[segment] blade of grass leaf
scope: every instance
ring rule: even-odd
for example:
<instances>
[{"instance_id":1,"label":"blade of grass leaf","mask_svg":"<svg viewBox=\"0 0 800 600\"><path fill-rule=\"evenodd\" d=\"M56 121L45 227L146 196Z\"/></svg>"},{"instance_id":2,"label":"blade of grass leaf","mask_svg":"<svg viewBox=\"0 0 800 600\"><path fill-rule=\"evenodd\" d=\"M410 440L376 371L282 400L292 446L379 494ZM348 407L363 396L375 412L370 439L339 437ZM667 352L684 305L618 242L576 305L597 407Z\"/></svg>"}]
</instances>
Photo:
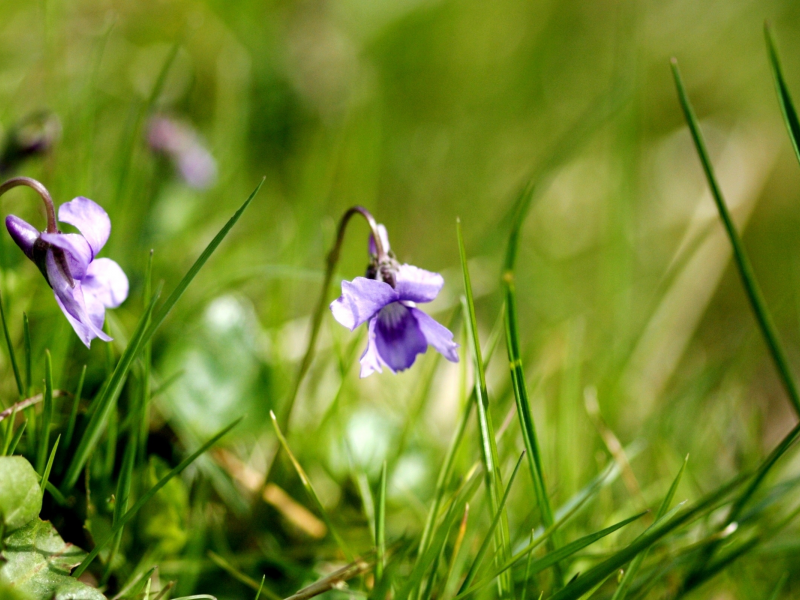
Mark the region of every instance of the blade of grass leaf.
<instances>
[{"instance_id":1,"label":"blade of grass leaf","mask_svg":"<svg viewBox=\"0 0 800 600\"><path fill-rule=\"evenodd\" d=\"M45 349L45 373L42 416L36 465L37 465L36 471L41 474L44 468L48 450L50 436L51 424L53 416L53 388L52 361L50 351Z\"/></svg>"},{"instance_id":2,"label":"blade of grass leaf","mask_svg":"<svg viewBox=\"0 0 800 600\"><path fill-rule=\"evenodd\" d=\"M9 455L13 455L20 440L27 426L27 420L25 420L15 433L8 448L7 453Z\"/></svg>"},{"instance_id":3,"label":"blade of grass leaf","mask_svg":"<svg viewBox=\"0 0 800 600\"><path fill-rule=\"evenodd\" d=\"M3 443L2 452L0 452L0 456L6 456L13 436L14 426L14 422L16 418L19 403L15 403L11 408L10 418L5 426L5 430L3 436Z\"/></svg>"},{"instance_id":4,"label":"blade of grass leaf","mask_svg":"<svg viewBox=\"0 0 800 600\"><path fill-rule=\"evenodd\" d=\"M465 309L469 346L478 378L475 384L477 413L482 455L487 492L489 497L492 519L497 514L500 496L496 466L498 462L498 456L493 425L489 408L484 366L478 334L473 294L463 238L460 219L456 221L456 229L466 298L462 298L462 303L466 304ZM498 560L505 560L508 551L507 546L507 523L504 519L503 525L497 532ZM501 587L505 589L508 582L501 580Z\"/></svg>"},{"instance_id":5,"label":"blade of grass leaf","mask_svg":"<svg viewBox=\"0 0 800 600\"><path fill-rule=\"evenodd\" d=\"M125 449L115 495L116 499L112 521L112 525L116 524L120 517L127 511L133 476L133 469L138 448L136 436L136 429L132 427L132 435L128 440ZM114 539L106 564L106 569L101 581L101 585L105 585L112 572L114 560L118 552L122 540L123 528L120 528Z\"/></svg>"},{"instance_id":6,"label":"blade of grass leaf","mask_svg":"<svg viewBox=\"0 0 800 600\"><path fill-rule=\"evenodd\" d=\"M385 564L385 546L386 494L387 464L385 460L382 466L378 490L378 497L376 519L376 537L375 541L376 551L375 577L378 582L382 577Z\"/></svg>"},{"instance_id":7,"label":"blade of grass leaf","mask_svg":"<svg viewBox=\"0 0 800 600\"><path fill-rule=\"evenodd\" d=\"M66 430L65 439L65 448L69 448L71 443L74 432L77 419L77 415L83 389L87 367L87 365L84 365L81 371L76 390Z\"/></svg>"},{"instance_id":8,"label":"blade of grass leaf","mask_svg":"<svg viewBox=\"0 0 800 600\"><path fill-rule=\"evenodd\" d=\"M264 183L265 176L245 201L211 241L158 311L152 318L152 323L145 337L145 341L149 341L155 332L170 312L197 274L243 214Z\"/></svg>"},{"instance_id":9,"label":"blade of grass leaf","mask_svg":"<svg viewBox=\"0 0 800 600\"><path fill-rule=\"evenodd\" d=\"M20 399L24 398L25 394L13 346L8 329L5 314L2 297L0 295L0 320L2 324L4 334L11 364L18 390Z\"/></svg>"},{"instance_id":10,"label":"blade of grass leaf","mask_svg":"<svg viewBox=\"0 0 800 600\"><path fill-rule=\"evenodd\" d=\"M513 271L507 270L503 277L506 305L505 316L507 351L511 374L512 386L516 402L518 418L528 456L528 461L535 494L540 510L544 527L551 527L554 522L553 513L548 494L543 470L540 450L522 362L520 350L515 288ZM556 586L563 587L563 575L557 564L555 570ZM555 550L558 545L554 535L548 543L551 551Z\"/></svg>"},{"instance_id":11,"label":"blade of grass leaf","mask_svg":"<svg viewBox=\"0 0 800 600\"><path fill-rule=\"evenodd\" d=\"M23 311L23 334L25 358L25 393L27 396L31 396L32 376L32 358L31 343L28 314Z\"/></svg>"},{"instance_id":12,"label":"blade of grass leaf","mask_svg":"<svg viewBox=\"0 0 800 600\"><path fill-rule=\"evenodd\" d=\"M800 122L791 97L788 87L784 78L775 40L769 23L765 21L764 31L770 63L775 82L779 102L784 120L796 157L800 162Z\"/></svg>"},{"instance_id":13,"label":"blade of grass leaf","mask_svg":"<svg viewBox=\"0 0 800 600\"><path fill-rule=\"evenodd\" d=\"M347 559L352 562L354 556L334 526L327 511L321 501L303 468L292 452L278 424L277 419L273 411L270 411L270 415L274 429L284 452L286 453L295 469L308 496L317 509L335 540L337 544Z\"/></svg>"},{"instance_id":14,"label":"blade of grass leaf","mask_svg":"<svg viewBox=\"0 0 800 600\"><path fill-rule=\"evenodd\" d=\"M735 261L748 298L790 401L797 415L800 416L800 394L794 381L784 349L780 341L748 257L725 202L711 163L699 125L678 69L677 60L672 58L671 65L680 102L717 208L733 249Z\"/></svg>"},{"instance_id":15,"label":"blade of grass leaf","mask_svg":"<svg viewBox=\"0 0 800 600\"><path fill-rule=\"evenodd\" d=\"M459 591L459 593L469 588L477 573L483 559L488 549L495 530L500 520L500 517L507 501L512 486L526 452L522 451L510 477L496 514L471 565Z\"/></svg>"},{"instance_id":16,"label":"blade of grass leaf","mask_svg":"<svg viewBox=\"0 0 800 600\"><path fill-rule=\"evenodd\" d=\"M51 451L42 476L41 483L41 488L42 496L43 498L46 489L48 489L49 478L58 446L61 436L59 435L56 440Z\"/></svg>"},{"instance_id":17,"label":"blade of grass leaf","mask_svg":"<svg viewBox=\"0 0 800 600\"><path fill-rule=\"evenodd\" d=\"M181 473L199 457L210 448L241 421L241 416L225 427L184 460L171 470L152 487L143 494L135 504L122 515L112 527L105 539L94 548L73 572L72 576L78 578L86 569L108 543L113 540L116 535L138 512L149 500L173 478Z\"/></svg>"},{"instance_id":18,"label":"blade of grass leaf","mask_svg":"<svg viewBox=\"0 0 800 600\"><path fill-rule=\"evenodd\" d=\"M93 411L65 475L62 492L68 492L73 488L79 477L81 470L99 441L102 431L110 413L114 407L118 396L133 362L140 349L145 337L145 330L158 298L156 293L145 313L140 317L139 322L125 350L119 360L111 376L93 403Z\"/></svg>"},{"instance_id":19,"label":"blade of grass leaf","mask_svg":"<svg viewBox=\"0 0 800 600\"><path fill-rule=\"evenodd\" d=\"M460 551L466 535L468 522L470 505L466 503L464 508L464 512L454 544L446 575L443 582L440 592L437 596L439 599L450 595L451 583Z\"/></svg>"},{"instance_id":20,"label":"blade of grass leaf","mask_svg":"<svg viewBox=\"0 0 800 600\"><path fill-rule=\"evenodd\" d=\"M641 552L651 547L662 538L679 527L712 510L725 498L742 483L744 477L740 475L705 495L691 506L674 509L633 541L631 544L615 553L610 557L577 577L565 587L552 596L550 600L576 600L581 597L598 583L615 572Z\"/></svg>"},{"instance_id":21,"label":"blade of grass leaf","mask_svg":"<svg viewBox=\"0 0 800 600\"><path fill-rule=\"evenodd\" d=\"M151 397L151 377L152 347L151 340L147 340L144 345L142 355L143 370L142 377L142 384L138 410L139 418L139 431L136 437L139 445L138 452L138 462L143 464L146 454L146 447L150 424L149 405ZM152 248L149 253L145 272L143 296L143 302L146 307L150 303L152 295L152 266L154 253Z\"/></svg>"},{"instance_id":22,"label":"blade of grass leaf","mask_svg":"<svg viewBox=\"0 0 800 600\"><path fill-rule=\"evenodd\" d=\"M268 589L263 587L264 581L263 575L261 584L260 584L244 573L229 561L211 550L208 550L207 554L211 561L230 575L235 579L254 590L259 594L263 591L272 600L281 600L281 596L276 595Z\"/></svg>"},{"instance_id":23,"label":"blade of grass leaf","mask_svg":"<svg viewBox=\"0 0 800 600\"><path fill-rule=\"evenodd\" d=\"M528 578L565 559L586 547L642 517L645 513L640 513L617 523L609 527L583 537L562 547L557 551L549 553L542 558L531 561L527 573ZM459 600L472 594L487 586L503 572L508 570L523 559L530 555L531 551L536 544L532 543L526 549L516 554L514 558L488 577L478 583L458 594L454 600Z\"/></svg>"},{"instance_id":24,"label":"blade of grass leaf","mask_svg":"<svg viewBox=\"0 0 800 600\"><path fill-rule=\"evenodd\" d=\"M630 565L619 584L611 600L623 600L626 596L629 588L647 555L648 551L645 550L631 561ZM673 481L658 511L656 518L657 520L663 517L666 513L674 497L688 461L688 455L687 455L677 475Z\"/></svg>"}]
</instances>

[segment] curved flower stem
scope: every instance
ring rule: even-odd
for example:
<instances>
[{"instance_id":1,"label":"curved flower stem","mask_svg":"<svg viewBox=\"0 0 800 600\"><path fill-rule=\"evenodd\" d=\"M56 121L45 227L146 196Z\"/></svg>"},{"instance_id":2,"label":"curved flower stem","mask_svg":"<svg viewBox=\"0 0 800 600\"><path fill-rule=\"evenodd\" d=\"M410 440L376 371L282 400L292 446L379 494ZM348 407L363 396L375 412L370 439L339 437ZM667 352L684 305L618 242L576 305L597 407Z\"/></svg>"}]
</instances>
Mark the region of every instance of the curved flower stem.
<instances>
[{"instance_id":1,"label":"curved flower stem","mask_svg":"<svg viewBox=\"0 0 800 600\"><path fill-rule=\"evenodd\" d=\"M301 385L312 361L323 316L328 305L328 295L335 268L338 263L347 225L352 217L357 214L361 215L367 221L374 239L379 263L388 257L383 245L376 221L371 213L363 207L358 205L348 209L343 215L339 222L336 241L327 256L326 263L326 270L321 291L312 319L311 330L306 350L289 396L281 413L279 426L286 436L293 407Z\"/></svg>"},{"instance_id":2,"label":"curved flower stem","mask_svg":"<svg viewBox=\"0 0 800 600\"><path fill-rule=\"evenodd\" d=\"M0 196L10 189L19 186L26 186L35 190L43 200L45 207L47 219L47 226L46 231L49 233L57 233L56 215L53 201L48 191L43 184L36 180L26 177L15 177L8 180L0 186Z\"/></svg>"}]
</instances>

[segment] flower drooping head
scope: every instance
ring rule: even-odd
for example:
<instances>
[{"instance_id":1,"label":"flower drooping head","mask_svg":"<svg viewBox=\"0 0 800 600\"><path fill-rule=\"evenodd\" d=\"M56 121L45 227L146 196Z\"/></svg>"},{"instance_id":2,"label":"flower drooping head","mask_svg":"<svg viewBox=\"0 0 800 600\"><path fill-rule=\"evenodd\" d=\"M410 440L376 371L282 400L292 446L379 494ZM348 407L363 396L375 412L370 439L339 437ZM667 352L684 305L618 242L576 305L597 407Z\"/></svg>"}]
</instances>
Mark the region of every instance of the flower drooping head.
<instances>
[{"instance_id":1,"label":"flower drooping head","mask_svg":"<svg viewBox=\"0 0 800 600\"><path fill-rule=\"evenodd\" d=\"M436 298L444 283L442 276L407 264L399 264L390 251L388 236L384 225L376 225L369 241L370 262L366 276L342 282L342 295L330 305L334 317L339 323L352 330L364 323L368 323L368 345L360 360L362 378L386 367L393 372L403 371L413 365L417 355L425 352L430 345L452 362L458 362L457 345L453 340L453 334L445 327L416 307L417 303L426 303Z\"/></svg>"},{"instance_id":2,"label":"flower drooping head","mask_svg":"<svg viewBox=\"0 0 800 600\"><path fill-rule=\"evenodd\" d=\"M93 201L83 197L78 197L60 206L58 216L60 221L75 226L81 234L63 233L56 226L54 206L47 190L38 182L29 178L17 177L0 186L0 194L18 185L25 185L36 190L45 202L48 223L46 231L41 232L15 215L6 216L6 226L12 238L29 259L35 263L54 292L57 303L81 340L88 348L95 337L107 342L112 340L103 330L105 309L118 307L127 297L129 288L128 279L117 263L109 258L95 258L109 238L111 225L106 211Z\"/></svg>"}]
</instances>

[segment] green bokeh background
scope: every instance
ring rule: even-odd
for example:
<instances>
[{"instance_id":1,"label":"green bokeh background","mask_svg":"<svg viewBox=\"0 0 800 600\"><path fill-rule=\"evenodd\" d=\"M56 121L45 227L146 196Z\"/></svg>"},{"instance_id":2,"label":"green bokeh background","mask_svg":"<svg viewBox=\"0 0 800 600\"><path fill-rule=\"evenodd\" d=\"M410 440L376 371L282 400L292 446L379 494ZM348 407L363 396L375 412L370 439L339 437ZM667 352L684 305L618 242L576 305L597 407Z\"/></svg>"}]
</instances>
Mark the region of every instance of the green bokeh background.
<instances>
[{"instance_id":1,"label":"green bokeh background","mask_svg":"<svg viewBox=\"0 0 800 600\"><path fill-rule=\"evenodd\" d=\"M456 217L461 217L477 296L481 336L487 339L501 308L500 267L514 198L533 175L538 183L535 202L524 224L517 275L523 348L546 466L557 502L564 502L607 462L606 448L587 414L584 397L595 392L604 419L623 443L647 442L633 466L646 498L656 498L687 452L692 456L683 497L689 497L756 463L795 422L747 305L678 104L668 60L677 57L709 143L723 189L745 231L744 240L796 372L800 372L798 320L800 316L800 170L783 126L762 35L765 18L773 23L789 85L800 98L800 4L755 0L568 1L375 0L316 1L45 0L0 3L0 122L6 130L33 111L47 108L61 119L62 134L49 156L28 161L16 171L45 182L58 204L82 194L105 206L113 221L112 236L103 254L120 262L132 281L130 299L110 317L117 355L142 310L142 285L148 250L154 249L154 278L169 292L210 239L263 176L266 182L246 214L168 319L154 342L155 385L182 371L184 375L155 401L152 430L189 448L241 413L248 417L229 439L230 450L262 473L274 440L268 414L285 399L300 358L338 216L350 205L363 204L386 226L399 259L446 275L446 288L430 310L447 323L462 291L455 231ZM365 470L372 478L387 455L394 463L390 535L417 529L458 412L459 367L439 364L431 393L416 401L421 372L434 366L431 353L408 373L358 380L357 360L364 341L325 318L319 355L295 410L289 439L329 505L341 508L343 522L356 522L351 473ZM99 341L87 352L61 316L43 279L3 234L2 287L13 340L21 340L21 312L29 313L36 357L51 349L58 386L73 389L82 364L89 363L88 387L99 387L109 362ZM174 44L179 49L154 108L195 126L218 163L218 181L205 192L186 187L167 163L149 153L138 117ZM737 572L716 579L716 589L765 595L794 553L749 558ZM512 403L502 340L488 374L496 423L502 423ZM346 279L365 268L366 227L352 224L338 274ZM2 210L41 225L43 216L31 193L16 190L2 198ZM631 492L620 485L587 520L598 528L621 515ZM246 494L217 472L214 490L243 526ZM0 360L6 406L15 395L6 354ZM303 580L279 570L270 577L286 592ZM264 531L263 552L277 552L272 532ZM515 502L521 523L528 513L523 493ZM299 484L287 476L285 486L301 499ZM34 366L34 383L43 377L42 357Z\"/></svg>"}]
</instances>

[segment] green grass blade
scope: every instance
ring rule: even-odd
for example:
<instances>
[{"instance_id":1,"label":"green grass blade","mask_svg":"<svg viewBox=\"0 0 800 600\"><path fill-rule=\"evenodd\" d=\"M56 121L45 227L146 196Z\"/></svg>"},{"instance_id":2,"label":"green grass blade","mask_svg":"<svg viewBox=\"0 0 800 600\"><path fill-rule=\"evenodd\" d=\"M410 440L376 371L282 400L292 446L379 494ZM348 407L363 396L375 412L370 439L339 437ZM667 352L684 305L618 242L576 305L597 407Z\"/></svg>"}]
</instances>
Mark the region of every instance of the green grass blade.
<instances>
[{"instance_id":1,"label":"green grass blade","mask_svg":"<svg viewBox=\"0 0 800 600\"><path fill-rule=\"evenodd\" d=\"M0 295L0 322L2 322L2 326L5 338L11 364L17 386L20 399L24 399L25 393L22 380L20 374L15 353L8 329L5 314L2 297Z\"/></svg>"},{"instance_id":2,"label":"green grass blade","mask_svg":"<svg viewBox=\"0 0 800 600\"><path fill-rule=\"evenodd\" d=\"M0 452L0 456L4 456L7 455L13 436L14 428L14 424L20 403L16 403L11 407L11 411L8 417L3 437L3 443L2 452ZM0 417L4 416L2 413ZM3 411L5 414L7 411Z\"/></svg>"},{"instance_id":3,"label":"green grass blade","mask_svg":"<svg viewBox=\"0 0 800 600\"><path fill-rule=\"evenodd\" d=\"M619 584L611 600L622 600L626 597L628 590L647 555L647 550L634 558ZM663 517L667 512L676 492L686 467L688 460L688 455L687 455L677 475L673 481L661 505L657 514L657 520Z\"/></svg>"},{"instance_id":4,"label":"green grass blade","mask_svg":"<svg viewBox=\"0 0 800 600\"><path fill-rule=\"evenodd\" d=\"M779 579L774 589L769 598L769 600L776 600L780 597L780 593L784 586L788 578L789 574L788 572L784 572L782 576Z\"/></svg>"},{"instance_id":5,"label":"green grass blade","mask_svg":"<svg viewBox=\"0 0 800 600\"><path fill-rule=\"evenodd\" d=\"M495 515L480 547L471 565L459 591L463 591L469 588L477 573L483 559L488 549L496 528L500 520L501 515L507 501L512 486L526 452L523 450L512 472L499 506L499 510Z\"/></svg>"},{"instance_id":6,"label":"green grass blade","mask_svg":"<svg viewBox=\"0 0 800 600\"><path fill-rule=\"evenodd\" d=\"M132 485L134 467L138 446L136 438L136 429L132 428L133 433L131 438L129 438L123 456L122 465L117 484L116 493L116 502L114 508L112 525L116 524L128 508L130 492ZM101 584L105 584L112 573L113 564L122 540L123 528L120 528L113 541L107 562L106 570L101 580Z\"/></svg>"},{"instance_id":7,"label":"green grass blade","mask_svg":"<svg viewBox=\"0 0 800 600\"><path fill-rule=\"evenodd\" d=\"M385 565L386 543L385 538L386 522L386 494L387 472L387 464L385 460L382 466L378 491L378 497L376 517L376 538L375 542L376 550L376 558L375 573L376 581L380 581L383 576L383 570Z\"/></svg>"},{"instance_id":8,"label":"green grass blade","mask_svg":"<svg viewBox=\"0 0 800 600\"><path fill-rule=\"evenodd\" d=\"M74 434L78 411L84 384L87 367L87 365L84 365L81 371L73 401L73 403L67 425L65 436L65 448L69 448Z\"/></svg>"},{"instance_id":9,"label":"green grass blade","mask_svg":"<svg viewBox=\"0 0 800 600\"><path fill-rule=\"evenodd\" d=\"M77 481L81 470L99 441L105 424L112 410L132 364L140 349L144 339L146 327L158 298L157 293L141 318L125 350L119 360L111 376L101 391L99 396L93 403L93 411L86 428L82 436L65 475L62 491L66 493L72 489Z\"/></svg>"},{"instance_id":10,"label":"green grass blade","mask_svg":"<svg viewBox=\"0 0 800 600\"><path fill-rule=\"evenodd\" d=\"M215 435L189 456L182 461L139 498L139 500L118 519L105 539L94 548L73 572L72 576L78 578L86 569L108 543L113 540L116 535L138 512L149 500L173 478L182 472L200 456L210 448L220 439L239 423L240 417L224 428Z\"/></svg>"},{"instance_id":11,"label":"green grass blade","mask_svg":"<svg viewBox=\"0 0 800 600\"><path fill-rule=\"evenodd\" d=\"M286 453L295 469L307 494L316 507L322 517L335 541L348 560L348 562L352 562L354 556L334 526L327 511L326 510L304 470L292 452L278 424L277 419L273 411L269 411L272 423L281 446Z\"/></svg>"},{"instance_id":12,"label":"green grass blade","mask_svg":"<svg viewBox=\"0 0 800 600\"><path fill-rule=\"evenodd\" d=\"M475 385L478 422L480 436L481 454L486 482L486 486L493 518L498 513L500 496L498 479L496 471L498 459L495 437L489 406L484 365L481 352L481 347L477 329L477 322L470 276L467 261L460 220L459 218L456 225L459 250L466 297L464 301L466 305L464 312L467 317L466 321L469 345L477 375L477 381ZM499 553L498 557L500 561L507 557L507 524L503 523L502 527L498 530L497 541Z\"/></svg>"},{"instance_id":13,"label":"green grass blade","mask_svg":"<svg viewBox=\"0 0 800 600\"><path fill-rule=\"evenodd\" d=\"M783 116L796 157L800 162L800 122L791 97L788 87L784 78L775 40L769 23L765 23L764 30L771 68L774 76L778 98Z\"/></svg>"},{"instance_id":14,"label":"green grass blade","mask_svg":"<svg viewBox=\"0 0 800 600\"><path fill-rule=\"evenodd\" d=\"M52 361L50 352L46 349L45 354L45 375L43 401L43 408L36 465L37 465L36 471L41 474L45 466L45 462L47 457L53 414L53 388Z\"/></svg>"},{"instance_id":15,"label":"green grass blade","mask_svg":"<svg viewBox=\"0 0 800 600\"><path fill-rule=\"evenodd\" d=\"M725 202L714 172L696 116L690 102L678 68L677 62L673 57L671 64L680 102L719 213L733 249L734 258L744 287L754 313L778 371L781 380L796 413L800 417L800 394L790 370L788 359L781 343L749 260Z\"/></svg>"},{"instance_id":16,"label":"green grass blade","mask_svg":"<svg viewBox=\"0 0 800 600\"><path fill-rule=\"evenodd\" d=\"M530 561L526 576L532 576L554 565L590 545L642 517L645 513L640 513L599 531L588 535L566 545L556 551L549 553L542 558ZM514 566L530 555L532 550L537 544L532 542L527 548L516 554L514 558L488 577L470 588L458 594L454 600L459 600L480 590L488 585L501 574Z\"/></svg>"},{"instance_id":17,"label":"green grass blade","mask_svg":"<svg viewBox=\"0 0 800 600\"><path fill-rule=\"evenodd\" d=\"M194 278L240 218L263 185L265 178L263 178L246 200L228 221L211 241L189 270L152 319L152 323L144 339L147 341L151 339L154 333L168 315Z\"/></svg>"},{"instance_id":18,"label":"green grass blade","mask_svg":"<svg viewBox=\"0 0 800 600\"><path fill-rule=\"evenodd\" d=\"M27 425L27 419L17 430L12 438L7 451L7 455L13 455L19 442L21 439L23 434L26 429Z\"/></svg>"},{"instance_id":19,"label":"green grass blade","mask_svg":"<svg viewBox=\"0 0 800 600\"><path fill-rule=\"evenodd\" d=\"M49 478L52 469L53 463L57 450L61 436L59 435L56 440L51 451L44 470L41 481L42 495L43 496L47 488L48 490Z\"/></svg>"},{"instance_id":20,"label":"green grass blade","mask_svg":"<svg viewBox=\"0 0 800 600\"><path fill-rule=\"evenodd\" d=\"M518 418L528 456L528 461L535 494L541 512L543 525L550 528L554 522L553 512L547 490L539 445L522 362L520 349L514 277L514 272L508 269L503 276L506 304L505 316L507 351L511 374L512 386L516 403ZM563 578L560 568L556 565L555 574L558 587L563 586ZM552 552L558 545L555 535L548 543Z\"/></svg>"},{"instance_id":21,"label":"green grass blade","mask_svg":"<svg viewBox=\"0 0 800 600\"><path fill-rule=\"evenodd\" d=\"M31 341L28 315L23 311L23 335L25 358L25 393L27 396L31 396L32 384L32 358Z\"/></svg>"},{"instance_id":22,"label":"green grass blade","mask_svg":"<svg viewBox=\"0 0 800 600\"><path fill-rule=\"evenodd\" d=\"M741 484L744 477L738 476L725 484L707 494L691 506L680 509L676 514L668 514L638 537L629 545L576 578L565 587L552 596L550 600L576 600L591 589L621 568L641 552L648 549L665 536L685 524L717 507L719 503Z\"/></svg>"},{"instance_id":23,"label":"green grass blade","mask_svg":"<svg viewBox=\"0 0 800 600\"><path fill-rule=\"evenodd\" d=\"M138 452L138 463L143 463L146 456L146 449L150 423L149 404L152 397L151 388L152 348L151 340L147 340L144 345L142 356L143 369L141 394L139 400L140 404L138 408L139 431L136 437L139 445ZM143 298L144 306L148 305L152 298L152 266L154 253L152 249L149 254L145 272Z\"/></svg>"}]
</instances>

